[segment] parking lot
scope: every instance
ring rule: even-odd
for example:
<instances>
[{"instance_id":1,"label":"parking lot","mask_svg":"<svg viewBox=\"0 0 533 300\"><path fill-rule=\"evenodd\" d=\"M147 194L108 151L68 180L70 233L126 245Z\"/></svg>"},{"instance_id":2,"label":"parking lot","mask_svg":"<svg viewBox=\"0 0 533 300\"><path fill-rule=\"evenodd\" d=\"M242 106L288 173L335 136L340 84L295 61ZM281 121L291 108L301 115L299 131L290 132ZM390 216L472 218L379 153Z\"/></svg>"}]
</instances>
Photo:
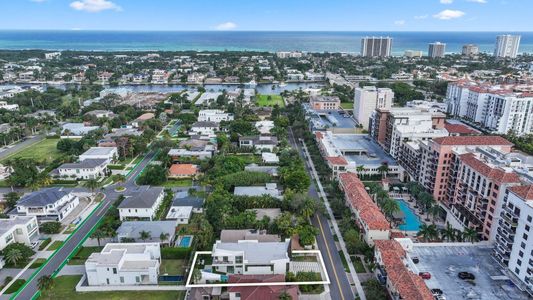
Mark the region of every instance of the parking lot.
<instances>
[{"instance_id":1,"label":"parking lot","mask_svg":"<svg viewBox=\"0 0 533 300\"><path fill-rule=\"evenodd\" d=\"M430 289L437 288L442 289L447 300L462 299L498 300L517 299L528 299L527 295L519 290L509 279L507 279L501 268L491 256L492 248L484 246L432 246L416 245L410 255L419 257L420 261L416 266L420 272L430 272L431 278L425 282ZM469 272L475 275L475 281L461 280L458 276L459 272Z\"/></svg>"}]
</instances>

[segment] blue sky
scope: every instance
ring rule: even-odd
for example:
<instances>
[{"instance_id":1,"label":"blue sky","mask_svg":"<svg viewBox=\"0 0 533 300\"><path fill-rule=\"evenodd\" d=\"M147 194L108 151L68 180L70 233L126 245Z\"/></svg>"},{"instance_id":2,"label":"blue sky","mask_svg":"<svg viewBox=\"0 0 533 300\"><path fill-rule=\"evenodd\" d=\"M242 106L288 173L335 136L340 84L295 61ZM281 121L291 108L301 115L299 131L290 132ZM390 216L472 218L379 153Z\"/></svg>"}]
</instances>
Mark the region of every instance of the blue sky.
<instances>
[{"instance_id":1,"label":"blue sky","mask_svg":"<svg viewBox=\"0 0 533 300\"><path fill-rule=\"evenodd\" d=\"M373 31L533 31L532 15L533 7L533 0L262 0L89 0L0 0L0 29L46 29L117 30L242 30Z\"/></svg>"}]
</instances>

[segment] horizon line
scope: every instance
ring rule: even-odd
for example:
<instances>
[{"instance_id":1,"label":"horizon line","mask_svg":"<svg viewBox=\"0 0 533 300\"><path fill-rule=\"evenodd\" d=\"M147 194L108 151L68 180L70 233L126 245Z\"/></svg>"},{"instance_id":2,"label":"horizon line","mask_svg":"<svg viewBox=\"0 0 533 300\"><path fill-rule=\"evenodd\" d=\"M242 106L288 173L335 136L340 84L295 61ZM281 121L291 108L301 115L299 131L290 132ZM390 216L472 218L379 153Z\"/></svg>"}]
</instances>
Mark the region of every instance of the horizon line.
<instances>
[{"instance_id":1,"label":"horizon line","mask_svg":"<svg viewBox=\"0 0 533 300\"><path fill-rule=\"evenodd\" d=\"M461 30L463 31L455 30L243 30L223 30L201 29L180 30L176 29L169 30L161 29L134 29L136 30L128 29L85 29L81 28L61 29L18 29L0 28L0 32L3 31L53 31L76 32L92 32L96 31L101 32L214 32L222 33L241 32L281 32L279 33L288 32L308 32L310 33L315 32L334 33L340 32L344 33L371 32L381 32L379 33L388 32L399 33L420 32L431 33L429 32L440 33L477 33L481 32L488 33L498 33L502 32L515 33L533 33L533 30L527 31L529 30Z\"/></svg>"}]
</instances>

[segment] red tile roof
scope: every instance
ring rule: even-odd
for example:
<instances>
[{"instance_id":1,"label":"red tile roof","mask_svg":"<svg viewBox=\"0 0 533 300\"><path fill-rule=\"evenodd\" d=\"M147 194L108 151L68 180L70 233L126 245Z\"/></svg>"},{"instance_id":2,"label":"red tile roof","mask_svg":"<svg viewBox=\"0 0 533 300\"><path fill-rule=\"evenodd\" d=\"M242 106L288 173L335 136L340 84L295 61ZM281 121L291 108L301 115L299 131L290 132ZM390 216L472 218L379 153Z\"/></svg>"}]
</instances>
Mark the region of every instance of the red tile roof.
<instances>
[{"instance_id":1,"label":"red tile roof","mask_svg":"<svg viewBox=\"0 0 533 300\"><path fill-rule=\"evenodd\" d=\"M298 300L298 290L297 286L247 286L245 287L237 286L227 288L229 293L239 292L241 300L272 300L279 299L279 296L284 292L290 295L293 300ZM278 282L285 282L285 276L282 274L275 274L273 275L230 275L229 278L228 283L255 283Z\"/></svg>"},{"instance_id":2,"label":"red tile roof","mask_svg":"<svg viewBox=\"0 0 533 300\"><path fill-rule=\"evenodd\" d=\"M390 230L390 224L377 206L372 200L368 194L363 183L359 179L355 173L343 173L339 175L341 186L343 187L347 200L353 209L357 211L361 222L367 225L370 230Z\"/></svg>"},{"instance_id":3,"label":"red tile roof","mask_svg":"<svg viewBox=\"0 0 533 300\"><path fill-rule=\"evenodd\" d=\"M515 194L524 200L533 200L533 185L529 185L525 186L517 186L509 187L508 189Z\"/></svg>"},{"instance_id":4,"label":"red tile roof","mask_svg":"<svg viewBox=\"0 0 533 300\"><path fill-rule=\"evenodd\" d=\"M508 172L498 167L492 167L486 164L482 161L477 158L473 153L468 153L460 155L460 161L467 165L482 175L499 183L520 183L520 177L514 171Z\"/></svg>"},{"instance_id":5,"label":"red tile roof","mask_svg":"<svg viewBox=\"0 0 533 300\"><path fill-rule=\"evenodd\" d=\"M316 139L322 139L323 138L323 134L321 132L317 132L315 133Z\"/></svg>"},{"instance_id":6,"label":"red tile roof","mask_svg":"<svg viewBox=\"0 0 533 300\"><path fill-rule=\"evenodd\" d=\"M513 146L513 144L504 138L499 136L450 136L448 137L444 137L434 138L433 141L438 144L443 145L494 145Z\"/></svg>"},{"instance_id":7,"label":"red tile roof","mask_svg":"<svg viewBox=\"0 0 533 300\"><path fill-rule=\"evenodd\" d=\"M454 134L462 134L466 135L471 134L480 134L480 132L472 128L462 124L453 124L446 122L445 124L445 128L449 133Z\"/></svg>"},{"instance_id":8,"label":"red tile roof","mask_svg":"<svg viewBox=\"0 0 533 300\"><path fill-rule=\"evenodd\" d=\"M348 163L344 157L340 156L335 156L337 157L326 157L327 160L333 165L348 165Z\"/></svg>"},{"instance_id":9,"label":"red tile roof","mask_svg":"<svg viewBox=\"0 0 533 300\"><path fill-rule=\"evenodd\" d=\"M170 175L174 175L175 176L180 175L184 176L185 175L190 175L188 176L196 175L198 172L198 168L196 165L190 164L174 164L170 167L169 171Z\"/></svg>"},{"instance_id":10,"label":"red tile roof","mask_svg":"<svg viewBox=\"0 0 533 300\"><path fill-rule=\"evenodd\" d=\"M405 265L402 260L406 255L405 250L401 247L400 243L395 240L377 240L375 243L376 249L380 254L383 266L386 272L391 285L397 290L402 299L419 300L433 300L433 295L422 278L408 269Z\"/></svg>"}]
</instances>

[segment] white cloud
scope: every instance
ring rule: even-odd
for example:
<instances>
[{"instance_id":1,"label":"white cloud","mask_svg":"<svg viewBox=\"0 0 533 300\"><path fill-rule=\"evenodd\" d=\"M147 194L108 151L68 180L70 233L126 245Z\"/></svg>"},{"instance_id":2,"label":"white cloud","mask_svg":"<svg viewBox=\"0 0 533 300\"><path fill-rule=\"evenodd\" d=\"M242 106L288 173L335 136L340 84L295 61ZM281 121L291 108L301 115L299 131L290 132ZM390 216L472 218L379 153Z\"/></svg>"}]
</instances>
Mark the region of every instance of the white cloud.
<instances>
[{"instance_id":1,"label":"white cloud","mask_svg":"<svg viewBox=\"0 0 533 300\"><path fill-rule=\"evenodd\" d=\"M93 13L102 11L106 10L110 10L121 11L122 9L121 7L114 3L110 1L106 0L81 0L79 1L75 1L70 4L70 7L76 10L89 12Z\"/></svg>"},{"instance_id":2,"label":"white cloud","mask_svg":"<svg viewBox=\"0 0 533 300\"><path fill-rule=\"evenodd\" d=\"M476 3L485 4L487 3L487 0L467 0L468 2L472 2Z\"/></svg>"},{"instance_id":3,"label":"white cloud","mask_svg":"<svg viewBox=\"0 0 533 300\"><path fill-rule=\"evenodd\" d=\"M465 12L458 10L452 10L446 9L448 10L444 10L432 16L434 17L434 18L442 20L449 20L463 17L465 14Z\"/></svg>"},{"instance_id":4,"label":"white cloud","mask_svg":"<svg viewBox=\"0 0 533 300\"><path fill-rule=\"evenodd\" d=\"M237 28L237 24L236 24L233 22L225 22L220 24L219 24L214 27L216 31L217 30L223 31L226 30L232 30L236 28Z\"/></svg>"},{"instance_id":5,"label":"white cloud","mask_svg":"<svg viewBox=\"0 0 533 300\"><path fill-rule=\"evenodd\" d=\"M423 19L427 19L428 17L428 15L420 15L418 16L414 16L414 19L418 19L416 20Z\"/></svg>"},{"instance_id":6,"label":"white cloud","mask_svg":"<svg viewBox=\"0 0 533 300\"><path fill-rule=\"evenodd\" d=\"M452 4L453 2L453 0L440 0L440 3L443 4Z\"/></svg>"},{"instance_id":7,"label":"white cloud","mask_svg":"<svg viewBox=\"0 0 533 300\"><path fill-rule=\"evenodd\" d=\"M393 23L397 26L403 26L407 23L406 22L405 20L398 20Z\"/></svg>"}]
</instances>

